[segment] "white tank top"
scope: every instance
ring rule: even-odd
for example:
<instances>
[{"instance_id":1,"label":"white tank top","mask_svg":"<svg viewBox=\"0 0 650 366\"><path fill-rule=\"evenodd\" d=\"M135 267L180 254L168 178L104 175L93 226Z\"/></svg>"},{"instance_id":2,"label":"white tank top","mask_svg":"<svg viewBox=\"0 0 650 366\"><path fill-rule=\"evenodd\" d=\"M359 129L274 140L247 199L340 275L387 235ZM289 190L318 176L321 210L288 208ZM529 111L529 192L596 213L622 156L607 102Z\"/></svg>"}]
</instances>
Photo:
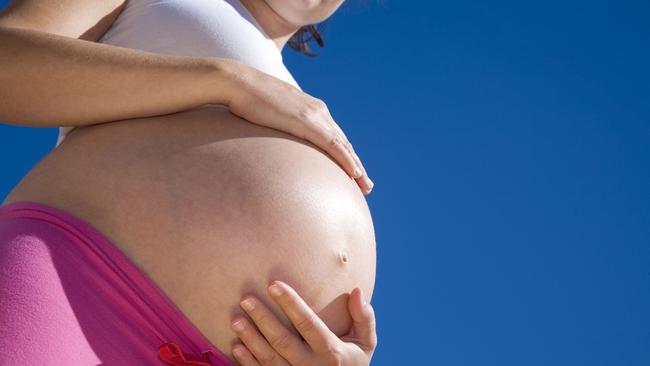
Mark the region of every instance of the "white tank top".
<instances>
[{"instance_id":1,"label":"white tank top","mask_svg":"<svg viewBox=\"0 0 650 366\"><path fill-rule=\"evenodd\" d=\"M158 53L203 57L220 57L233 59L278 78L300 88L284 64L281 52L252 15L238 0L127 0L125 7L109 29L98 42L123 47ZM59 134L56 146L60 144L74 126L64 126L59 128Z\"/></svg>"}]
</instances>

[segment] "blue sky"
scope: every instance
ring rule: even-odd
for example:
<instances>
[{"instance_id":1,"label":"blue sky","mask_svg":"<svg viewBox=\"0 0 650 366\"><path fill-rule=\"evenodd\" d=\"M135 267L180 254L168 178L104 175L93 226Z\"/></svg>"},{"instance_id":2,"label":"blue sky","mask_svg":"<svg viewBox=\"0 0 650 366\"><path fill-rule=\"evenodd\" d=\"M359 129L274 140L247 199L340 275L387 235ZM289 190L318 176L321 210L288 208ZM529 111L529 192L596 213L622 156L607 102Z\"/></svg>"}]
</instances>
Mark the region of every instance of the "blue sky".
<instances>
[{"instance_id":1,"label":"blue sky","mask_svg":"<svg viewBox=\"0 0 650 366\"><path fill-rule=\"evenodd\" d=\"M378 318L379 343L373 366L414 365L650 365L650 66L650 3L646 1L605 2L601 1L473 1L437 2L349 0L324 29L326 45L313 60L285 50L285 63L306 92L325 100L338 123L349 136L376 185L368 200L374 218L378 252L378 271L374 304ZM56 130L0 126L0 198L55 144Z\"/></svg>"}]
</instances>

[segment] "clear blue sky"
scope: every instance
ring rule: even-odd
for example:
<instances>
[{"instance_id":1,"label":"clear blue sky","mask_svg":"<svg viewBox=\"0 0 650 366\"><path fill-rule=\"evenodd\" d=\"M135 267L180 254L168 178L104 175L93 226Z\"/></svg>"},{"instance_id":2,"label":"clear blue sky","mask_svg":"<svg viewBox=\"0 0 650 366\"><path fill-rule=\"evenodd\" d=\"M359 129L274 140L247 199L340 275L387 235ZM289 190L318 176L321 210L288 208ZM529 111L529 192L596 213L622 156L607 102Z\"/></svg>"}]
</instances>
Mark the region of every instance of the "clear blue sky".
<instances>
[{"instance_id":1,"label":"clear blue sky","mask_svg":"<svg viewBox=\"0 0 650 366\"><path fill-rule=\"evenodd\" d=\"M379 344L373 365L500 365L650 365L650 3L644 0L612 1L453 1L350 0L328 23L324 35L327 45L314 60L285 51L285 62L305 91L323 99L354 144L377 186L368 198L374 218L378 251L378 275L373 303L378 314ZM55 144L56 130L4 126L0 126L0 198Z\"/></svg>"}]
</instances>

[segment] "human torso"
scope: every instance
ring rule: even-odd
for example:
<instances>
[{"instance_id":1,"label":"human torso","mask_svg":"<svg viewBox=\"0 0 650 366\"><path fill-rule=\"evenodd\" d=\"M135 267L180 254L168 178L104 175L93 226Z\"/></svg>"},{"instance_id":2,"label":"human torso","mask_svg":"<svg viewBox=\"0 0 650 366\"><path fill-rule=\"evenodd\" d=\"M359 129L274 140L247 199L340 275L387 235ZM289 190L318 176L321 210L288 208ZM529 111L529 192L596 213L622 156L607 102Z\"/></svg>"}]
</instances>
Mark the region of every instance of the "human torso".
<instances>
[{"instance_id":1,"label":"human torso","mask_svg":"<svg viewBox=\"0 0 650 366\"><path fill-rule=\"evenodd\" d=\"M266 294L264 288L271 279L282 279L295 286L335 332L341 335L350 324L344 294L358 286L370 295L375 285L375 240L371 217L365 199L356 185L334 161L314 145L281 132L252 124L229 113L224 106L209 105L198 109L162 116L114 122L80 128L71 133L22 180L4 202L25 201L41 202L67 211L87 221L107 236L137 265L142 268L216 346L227 353L235 335L227 327L243 293ZM101 41L154 52L235 58L243 62L260 62L259 69L295 84L280 58L255 61L255 48L251 44L231 47L215 46L228 31L217 32L216 21L204 13L216 3L223 12L240 3L209 0L131 1ZM150 26L137 28L140 36L128 33L133 26L130 21ZM191 38L195 47L179 41Z\"/></svg>"}]
</instances>

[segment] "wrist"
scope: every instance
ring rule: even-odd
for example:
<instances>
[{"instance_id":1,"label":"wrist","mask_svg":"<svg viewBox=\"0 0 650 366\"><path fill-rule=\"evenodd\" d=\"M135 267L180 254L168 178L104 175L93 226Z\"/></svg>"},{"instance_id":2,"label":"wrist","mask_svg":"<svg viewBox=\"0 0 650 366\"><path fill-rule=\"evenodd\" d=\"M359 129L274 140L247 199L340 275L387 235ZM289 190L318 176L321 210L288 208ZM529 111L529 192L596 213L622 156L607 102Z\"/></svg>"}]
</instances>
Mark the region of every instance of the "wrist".
<instances>
[{"instance_id":1,"label":"wrist","mask_svg":"<svg viewBox=\"0 0 650 366\"><path fill-rule=\"evenodd\" d=\"M235 60L224 58L209 58L210 67L209 86L212 101L209 103L222 104L228 106L236 96L236 93L241 90L240 84L245 76L246 69L242 64Z\"/></svg>"}]
</instances>

